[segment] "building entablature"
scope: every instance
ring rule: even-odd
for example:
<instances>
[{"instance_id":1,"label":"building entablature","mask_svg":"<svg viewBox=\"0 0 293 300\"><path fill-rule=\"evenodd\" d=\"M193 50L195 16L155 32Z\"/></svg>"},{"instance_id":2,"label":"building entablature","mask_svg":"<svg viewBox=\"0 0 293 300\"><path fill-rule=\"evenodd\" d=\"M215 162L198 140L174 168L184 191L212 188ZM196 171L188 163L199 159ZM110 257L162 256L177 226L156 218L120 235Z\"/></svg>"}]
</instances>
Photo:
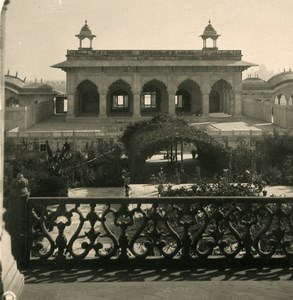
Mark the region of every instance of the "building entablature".
<instances>
[{"instance_id":1,"label":"building entablature","mask_svg":"<svg viewBox=\"0 0 293 300\"><path fill-rule=\"evenodd\" d=\"M248 68L257 65L240 60L237 61L233 60L188 60L129 60L125 59L117 60L81 60L68 60L52 66L52 67L61 69L66 71L70 69L95 68L125 68L132 69L132 71L137 71L133 68L154 68L159 67L164 69L175 68L180 68L184 67L190 70L196 68L200 71L209 71L210 67L214 72L215 68L229 68L229 69L234 68L234 71L240 72Z\"/></svg>"}]
</instances>

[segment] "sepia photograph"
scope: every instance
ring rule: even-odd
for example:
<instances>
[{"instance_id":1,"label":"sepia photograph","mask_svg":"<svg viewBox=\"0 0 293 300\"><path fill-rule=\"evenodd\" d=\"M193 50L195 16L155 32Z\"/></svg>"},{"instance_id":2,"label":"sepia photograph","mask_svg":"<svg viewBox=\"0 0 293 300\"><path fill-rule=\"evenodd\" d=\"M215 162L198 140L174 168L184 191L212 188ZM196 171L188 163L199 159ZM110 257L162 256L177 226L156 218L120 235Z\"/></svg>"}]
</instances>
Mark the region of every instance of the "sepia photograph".
<instances>
[{"instance_id":1,"label":"sepia photograph","mask_svg":"<svg viewBox=\"0 0 293 300\"><path fill-rule=\"evenodd\" d=\"M203 300L250 299L293 300L293 2L289 0L92 0L0 0L1 13L0 42L1 101L0 178L0 298L4 300L23 300L166 299Z\"/></svg>"}]
</instances>

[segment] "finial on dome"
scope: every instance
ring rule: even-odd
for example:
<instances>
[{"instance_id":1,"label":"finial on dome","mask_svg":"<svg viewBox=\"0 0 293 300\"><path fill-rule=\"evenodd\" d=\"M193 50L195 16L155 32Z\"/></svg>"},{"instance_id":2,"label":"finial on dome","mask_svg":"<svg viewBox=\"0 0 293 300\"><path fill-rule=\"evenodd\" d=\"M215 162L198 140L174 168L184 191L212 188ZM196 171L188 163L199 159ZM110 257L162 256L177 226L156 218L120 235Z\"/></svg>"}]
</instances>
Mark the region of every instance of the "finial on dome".
<instances>
[{"instance_id":1,"label":"finial on dome","mask_svg":"<svg viewBox=\"0 0 293 300\"><path fill-rule=\"evenodd\" d=\"M211 20L209 19L208 23L209 21L209 24L211 24Z\"/></svg>"},{"instance_id":2,"label":"finial on dome","mask_svg":"<svg viewBox=\"0 0 293 300\"><path fill-rule=\"evenodd\" d=\"M87 19L85 19L85 23L87 26Z\"/></svg>"}]
</instances>

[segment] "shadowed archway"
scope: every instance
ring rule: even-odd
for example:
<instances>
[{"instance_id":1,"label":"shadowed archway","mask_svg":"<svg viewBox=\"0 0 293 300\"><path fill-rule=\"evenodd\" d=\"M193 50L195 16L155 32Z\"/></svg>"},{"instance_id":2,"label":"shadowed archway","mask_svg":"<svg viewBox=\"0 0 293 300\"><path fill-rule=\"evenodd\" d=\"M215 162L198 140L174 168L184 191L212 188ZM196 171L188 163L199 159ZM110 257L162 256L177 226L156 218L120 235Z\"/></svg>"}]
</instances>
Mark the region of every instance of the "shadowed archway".
<instances>
[{"instance_id":1,"label":"shadowed archway","mask_svg":"<svg viewBox=\"0 0 293 300\"><path fill-rule=\"evenodd\" d=\"M202 96L200 88L198 84L192 80L189 79L184 81L178 86L178 89L176 93L175 100L176 114L180 115L181 114L191 114L200 115L202 112Z\"/></svg>"},{"instance_id":2,"label":"shadowed archway","mask_svg":"<svg viewBox=\"0 0 293 300\"><path fill-rule=\"evenodd\" d=\"M233 96L233 89L231 85L225 80L222 79L215 82L212 87L209 96L209 112L212 113L225 112L223 113L233 114L234 109Z\"/></svg>"},{"instance_id":3,"label":"shadowed archway","mask_svg":"<svg viewBox=\"0 0 293 300\"><path fill-rule=\"evenodd\" d=\"M158 80L154 79L145 83L142 89L141 96L141 114L144 115L153 115L157 113L168 113L168 94L166 86L164 83Z\"/></svg>"},{"instance_id":4,"label":"shadowed archway","mask_svg":"<svg viewBox=\"0 0 293 300\"><path fill-rule=\"evenodd\" d=\"M81 116L98 116L99 112L99 94L97 88L97 87L93 82L89 80L85 80L79 84L76 90L76 96L78 99L78 115Z\"/></svg>"},{"instance_id":5,"label":"shadowed archway","mask_svg":"<svg viewBox=\"0 0 293 300\"><path fill-rule=\"evenodd\" d=\"M119 79L111 84L109 87L107 95L107 115L112 117L119 116L130 116L133 110L132 108L133 104L133 94L130 86L126 81Z\"/></svg>"}]
</instances>

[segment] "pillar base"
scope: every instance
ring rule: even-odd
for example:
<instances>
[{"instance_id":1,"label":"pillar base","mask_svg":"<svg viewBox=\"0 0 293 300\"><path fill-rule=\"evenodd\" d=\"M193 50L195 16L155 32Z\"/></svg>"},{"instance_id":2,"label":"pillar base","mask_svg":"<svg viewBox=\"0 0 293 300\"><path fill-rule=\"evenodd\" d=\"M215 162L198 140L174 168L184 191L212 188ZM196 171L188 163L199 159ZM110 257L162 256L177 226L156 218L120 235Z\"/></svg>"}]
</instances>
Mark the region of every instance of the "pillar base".
<instances>
[{"instance_id":1,"label":"pillar base","mask_svg":"<svg viewBox=\"0 0 293 300\"><path fill-rule=\"evenodd\" d=\"M99 114L98 118L101 119L106 119L107 117L107 115L105 114Z\"/></svg>"},{"instance_id":2,"label":"pillar base","mask_svg":"<svg viewBox=\"0 0 293 300\"><path fill-rule=\"evenodd\" d=\"M243 117L242 113L236 113L232 115L233 117L238 118L243 118Z\"/></svg>"},{"instance_id":3,"label":"pillar base","mask_svg":"<svg viewBox=\"0 0 293 300\"><path fill-rule=\"evenodd\" d=\"M11 241L10 236L4 228L2 238L0 242L1 250L1 263L2 267L0 287L0 293L1 295L8 291L13 293L16 295L16 299L20 299L24 286L24 277L19 271L17 267L16 261L11 253Z\"/></svg>"},{"instance_id":4,"label":"pillar base","mask_svg":"<svg viewBox=\"0 0 293 300\"><path fill-rule=\"evenodd\" d=\"M132 118L135 118L140 119L141 117L141 115L139 114L134 114L133 113Z\"/></svg>"}]
</instances>

